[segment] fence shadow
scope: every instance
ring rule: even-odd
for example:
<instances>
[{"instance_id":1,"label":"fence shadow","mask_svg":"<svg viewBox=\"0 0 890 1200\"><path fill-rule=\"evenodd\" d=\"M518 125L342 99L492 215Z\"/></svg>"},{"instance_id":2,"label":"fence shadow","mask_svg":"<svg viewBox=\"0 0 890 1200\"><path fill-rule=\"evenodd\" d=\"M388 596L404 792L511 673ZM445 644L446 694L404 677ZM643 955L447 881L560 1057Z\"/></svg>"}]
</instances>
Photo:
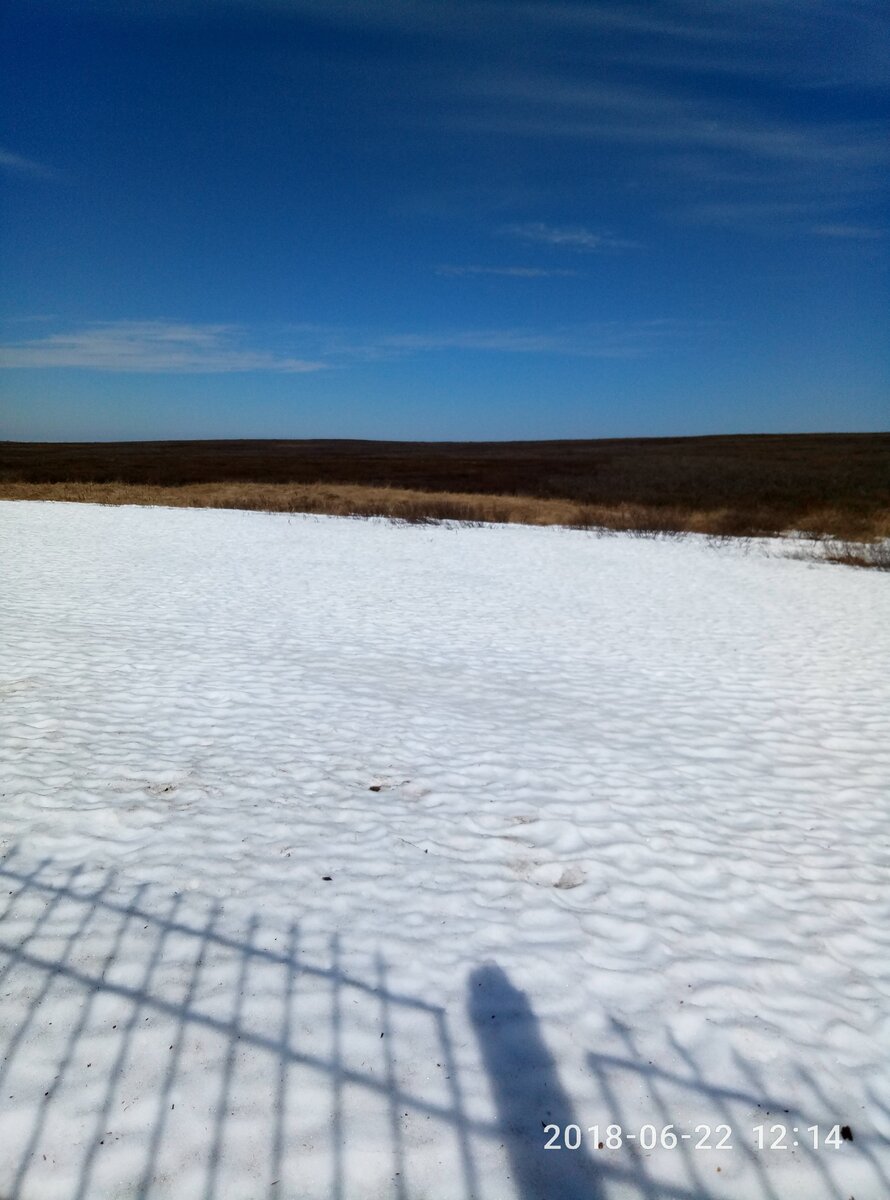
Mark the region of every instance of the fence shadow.
<instances>
[{"instance_id":1,"label":"fence shadow","mask_svg":"<svg viewBox=\"0 0 890 1200\"><path fill-rule=\"evenodd\" d=\"M403 1130L406 1117L435 1126L449 1173L450 1195L466 1200L478 1195L471 1137L445 1009L389 987L385 959L377 955L366 979L344 969L338 937L328 940L324 963L306 956L298 923L291 924L282 948L272 948L257 915L239 933L226 929L221 906L145 885L128 887L107 871L98 886L84 886L80 867L63 872L49 859L27 870L13 853L0 866L0 887L7 901L0 919L0 994L18 998L14 1028L0 1018L0 1095L21 1104L0 1117L0 1198L41 1197L51 1176L58 1195L59 1165L74 1179L65 1200L90 1200L95 1195L202 1197L325 1195L340 1200L363 1194L360 1181L348 1178L345 1147L354 1145L354 1097L373 1141L358 1152L388 1157L392 1196L408 1198L411 1184ZM435 1082L412 1089L398 1060L398 1027L409 1027L412 1045L423 1044L437 1068ZM236 1142L249 1124L250 1162L239 1161ZM254 1109L242 1112L243 1083L249 1083ZM196 1070L201 1072L199 1111L194 1106ZM177 1099L193 1100L187 1113ZM476 1122L475 1133L494 1135ZM307 1178L307 1157L317 1160Z\"/></svg>"},{"instance_id":2,"label":"fence shadow","mask_svg":"<svg viewBox=\"0 0 890 1200\"><path fill-rule=\"evenodd\" d=\"M544 1151L544 1126L629 1121L621 1100L645 1087L652 1099L654 1123L669 1124L676 1093L692 1095L730 1124L741 1109L783 1110L755 1069L743 1063L751 1087L733 1090L714 1083L678 1046L672 1047L671 1069L649 1062L617 1021L611 1041L622 1053L591 1052L586 1063L599 1111L581 1113L566 1091L530 1001L495 963L476 968L467 981L467 1011L449 1015L441 1005L391 986L387 962L380 954L348 955L337 937L311 942L295 921L287 929L256 913L233 926L222 907L205 898L121 880L113 873L64 868L49 858L33 866L14 850L0 865L0 1200L124 1198L128 1200L328 1197L361 1200L370 1195L447 1200L706 1200L715 1195L690 1150L680 1148L670 1170L632 1148L601 1156L589 1145L556 1153ZM778 1200L765 1160L749 1153L746 1200ZM880 1159L866 1137L856 1143L885 1183ZM468 1095L469 1063L485 1095ZM816 1120L785 1104L790 1117L810 1125ZM439 1169L430 1191L430 1146ZM415 1155L425 1150L423 1183ZM823 1170L824 1195L835 1195ZM467 1031L458 1045L452 1028Z\"/></svg>"}]
</instances>

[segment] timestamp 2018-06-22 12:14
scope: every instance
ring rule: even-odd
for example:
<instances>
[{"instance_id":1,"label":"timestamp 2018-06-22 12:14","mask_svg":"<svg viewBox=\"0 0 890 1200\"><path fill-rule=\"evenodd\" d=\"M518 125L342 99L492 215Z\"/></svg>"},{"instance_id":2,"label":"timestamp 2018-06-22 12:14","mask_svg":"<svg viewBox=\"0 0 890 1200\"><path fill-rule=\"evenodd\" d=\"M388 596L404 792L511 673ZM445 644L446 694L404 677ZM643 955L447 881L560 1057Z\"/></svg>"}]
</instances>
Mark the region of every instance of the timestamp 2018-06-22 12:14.
<instances>
[{"instance_id":1,"label":"timestamp 2018-06-22 12:14","mask_svg":"<svg viewBox=\"0 0 890 1200\"><path fill-rule=\"evenodd\" d=\"M727 1151L733 1149L733 1137L741 1132L725 1124L698 1124L688 1133L670 1124L658 1127L653 1124L644 1124L632 1132L616 1124L587 1126L546 1124L544 1128L544 1150L578 1150L585 1144L596 1151L621 1149L626 1142L647 1151L658 1149L673 1150L688 1142L692 1149L704 1151ZM847 1125L836 1124L827 1128L815 1125L797 1127L778 1123L770 1125L761 1124L748 1128L746 1140L755 1150L786 1151L802 1146L812 1150L830 1149L838 1150L845 1141L853 1142L852 1129Z\"/></svg>"}]
</instances>

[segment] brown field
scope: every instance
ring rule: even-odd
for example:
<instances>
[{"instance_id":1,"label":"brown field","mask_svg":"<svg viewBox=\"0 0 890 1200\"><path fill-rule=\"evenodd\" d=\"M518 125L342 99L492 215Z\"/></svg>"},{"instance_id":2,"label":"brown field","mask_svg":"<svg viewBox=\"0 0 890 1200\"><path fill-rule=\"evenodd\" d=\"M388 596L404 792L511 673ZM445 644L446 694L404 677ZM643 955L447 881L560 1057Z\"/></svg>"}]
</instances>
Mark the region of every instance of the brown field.
<instances>
[{"instance_id":1,"label":"brown field","mask_svg":"<svg viewBox=\"0 0 890 1200\"><path fill-rule=\"evenodd\" d=\"M346 441L220 441L129 443L0 443L0 498L233 508L387 517L412 521L448 519L570 525L655 532L698 532L734 536L775 535L791 529L846 542L869 542L890 536L890 434L876 433L508 443L398 443Z\"/></svg>"}]
</instances>

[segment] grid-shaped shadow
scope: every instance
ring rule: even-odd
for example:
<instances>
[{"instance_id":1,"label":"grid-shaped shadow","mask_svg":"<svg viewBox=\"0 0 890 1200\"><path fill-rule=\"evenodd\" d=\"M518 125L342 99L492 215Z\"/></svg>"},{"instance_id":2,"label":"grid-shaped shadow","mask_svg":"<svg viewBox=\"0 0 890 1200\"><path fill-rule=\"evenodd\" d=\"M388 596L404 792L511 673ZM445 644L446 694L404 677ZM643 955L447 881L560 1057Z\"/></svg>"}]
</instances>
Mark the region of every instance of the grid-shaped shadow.
<instances>
[{"instance_id":1,"label":"grid-shaped shadow","mask_svg":"<svg viewBox=\"0 0 890 1200\"><path fill-rule=\"evenodd\" d=\"M577 1151L545 1152L544 1125L634 1124L626 1098L647 1095L651 1121L658 1127L675 1123L679 1101L737 1129L741 1114L780 1114L785 1124L824 1124L831 1108L813 1080L802 1073L797 1096L807 1096L808 1111L773 1094L762 1069L738 1059L735 1088L714 1080L680 1045L669 1045L668 1066L646 1059L628 1028L613 1020L608 1054L601 1047L586 1056L591 1109L582 1112L566 1091L531 1002L494 963L477 968L467 981L467 1013L486 1082L486 1098L469 1108L448 1016L442 1006L392 987L383 955L365 956L362 971L346 969L340 939L310 943L296 923L277 933L258 914L232 929L221 906L187 893L171 896L157 886L124 884L110 871L90 885L79 866L66 871L51 860L27 867L15 851L0 863L0 1000L12 1020L0 1016L0 1200L30 1200L48 1193L73 1200L99 1196L217 1200L232 1196L364 1198L369 1192L409 1200L419 1194L411 1152L434 1143L440 1182L431 1194L457 1200L699 1200L732 1194L750 1200L782 1200L768 1156L736 1137L746 1190L728 1192L705 1173L709 1160L682 1143L674 1155L649 1157L627 1142L619 1153L601 1154L585 1142ZM863 1129L854 1149L882 1194L890 1195L885 1148ZM800 1147L814 1196L839 1194L823 1158Z\"/></svg>"},{"instance_id":2,"label":"grid-shaped shadow","mask_svg":"<svg viewBox=\"0 0 890 1200\"><path fill-rule=\"evenodd\" d=\"M125 888L108 872L97 887L83 887L78 867L64 874L49 860L28 871L12 855L0 867L0 885L7 894L0 925L17 931L14 942L0 936L0 990L27 983L28 1003L2 1049L0 1090L30 1092L25 1121L7 1126L0 1197L32 1196L59 1153L77 1177L71 1200L88 1200L98 1192L147 1198L158 1192L214 1199L234 1192L233 1180L250 1179L249 1195L281 1197L306 1193L305 1150L309 1137L316 1141L314 1188L339 1200L360 1193L360 1181L348 1179L345 1147L355 1139L349 1123L358 1110L374 1141L365 1150L389 1155L393 1196L407 1198L412 1188L402 1128L406 1118L433 1123L449 1166L452 1194L469 1200L478 1194L471 1139L446 1012L441 1007L390 988L384 958L377 956L368 982L343 968L338 938L331 938L323 965L301 953L299 926L293 923L281 948L272 948L257 915L239 932L226 931L219 906L145 886ZM412 1045L423 1044L438 1065L436 1086L410 1086L397 1060L398 1027L409 1027ZM186 1073L202 1063L202 1109L176 1113ZM182 1167L183 1118L201 1159L171 1192L170 1171ZM64 1097L68 1130L73 1119L81 1134L77 1146L60 1142L59 1100ZM250 1162L239 1161L238 1149L249 1124ZM252 1111L238 1110L244 1090L252 1097ZM323 1129L313 1128L313 1111L324 1113Z\"/></svg>"}]
</instances>

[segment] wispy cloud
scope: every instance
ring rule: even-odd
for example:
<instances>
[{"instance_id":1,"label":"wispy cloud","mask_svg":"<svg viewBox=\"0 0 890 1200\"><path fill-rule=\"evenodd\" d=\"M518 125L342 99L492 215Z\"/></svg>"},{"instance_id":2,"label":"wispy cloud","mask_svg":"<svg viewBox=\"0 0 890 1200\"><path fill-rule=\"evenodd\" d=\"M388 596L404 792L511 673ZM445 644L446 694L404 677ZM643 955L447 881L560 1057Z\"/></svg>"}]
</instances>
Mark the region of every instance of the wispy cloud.
<instances>
[{"instance_id":1,"label":"wispy cloud","mask_svg":"<svg viewBox=\"0 0 890 1200\"><path fill-rule=\"evenodd\" d=\"M234 325L195 325L156 321L119 321L93 324L69 332L55 333L42 338L3 344L0 348L0 368L76 368L115 372L166 373L223 373L259 371L285 373L311 372L323 369L324 363L251 348L244 344L244 332Z\"/></svg>"},{"instance_id":2,"label":"wispy cloud","mask_svg":"<svg viewBox=\"0 0 890 1200\"><path fill-rule=\"evenodd\" d=\"M634 321L604 321L546 329L516 327L403 333L380 336L354 346L352 351L370 357L387 357L426 352L447 351L486 352L598 358L638 358L648 356L663 348L713 329L713 323L692 322L666 318Z\"/></svg>"},{"instance_id":3,"label":"wispy cloud","mask_svg":"<svg viewBox=\"0 0 890 1200\"><path fill-rule=\"evenodd\" d=\"M0 147L0 169L10 174L25 178L39 178L48 179L56 177L58 173L51 167Z\"/></svg>"},{"instance_id":4,"label":"wispy cloud","mask_svg":"<svg viewBox=\"0 0 890 1200\"><path fill-rule=\"evenodd\" d=\"M812 222L820 215L837 206L837 202L793 200L778 200L763 198L749 201L738 201L734 200L705 203L686 204L680 211L678 215L697 224L751 229L762 232L775 231L812 231Z\"/></svg>"},{"instance_id":5,"label":"wispy cloud","mask_svg":"<svg viewBox=\"0 0 890 1200\"><path fill-rule=\"evenodd\" d=\"M450 118L485 136L530 138L538 142L576 141L600 148L620 147L625 168L630 163L652 198L660 195L665 214L680 204L687 218L712 223L719 210L721 223L730 225L733 208L740 217L739 226L770 233L788 225L782 209L805 205L811 208L811 223L831 224L837 210L876 204L885 191L890 158L885 127L879 120L803 120L785 113L766 112L740 100L718 100L712 95L691 98L666 88L664 81L646 80L640 86L608 84L572 85L557 78L483 80L469 87L463 112ZM603 237L592 231L525 225L510 230L541 241L587 249L626 248L621 239ZM764 204L779 220L753 226L748 214Z\"/></svg>"},{"instance_id":6,"label":"wispy cloud","mask_svg":"<svg viewBox=\"0 0 890 1200\"><path fill-rule=\"evenodd\" d=\"M584 0L567 0L553 4L532 4L526 7L529 18L548 28L552 37L559 29L589 43L589 35L596 34L600 60L626 64L638 72L643 69L779 80L807 87L823 87L849 81L858 87L887 84L889 60L883 51L888 29L887 6L879 0L748 0L737 0L732 4L702 3L698 0L660 0L657 6L638 0L592 4Z\"/></svg>"},{"instance_id":7,"label":"wispy cloud","mask_svg":"<svg viewBox=\"0 0 890 1200\"><path fill-rule=\"evenodd\" d=\"M581 358L628 359L644 357L714 331L715 323L662 318L644 320L606 321L548 327L521 326L391 331L364 330L301 324L264 331L280 350L253 349L243 326L203 325L153 321L96 322L71 331L30 340L0 342L0 368L63 368L125 373L214 374L245 372L300 373L350 367L442 352L541 355Z\"/></svg>"},{"instance_id":8,"label":"wispy cloud","mask_svg":"<svg viewBox=\"0 0 890 1200\"><path fill-rule=\"evenodd\" d=\"M836 224L825 224L813 226L811 232L821 237L851 240L876 240L887 236L887 230L871 226L838 223Z\"/></svg>"},{"instance_id":9,"label":"wispy cloud","mask_svg":"<svg viewBox=\"0 0 890 1200\"><path fill-rule=\"evenodd\" d=\"M566 45L574 54L593 44L598 60L626 61L633 65L802 80L813 86L844 79L859 85L888 80L887 57L883 51L887 29L886 4L879 0L737 0L731 5L696 0L595 0L452 0L447 4L414 0L221 0L81 0L82 7L157 17L190 15L205 21L242 9L264 9L280 16L322 22L335 27L427 36L442 41L469 42L484 37L487 44L515 54L516 44L524 39L544 54L551 47L564 58Z\"/></svg>"},{"instance_id":10,"label":"wispy cloud","mask_svg":"<svg viewBox=\"0 0 890 1200\"><path fill-rule=\"evenodd\" d=\"M574 84L558 76L466 80L460 90L468 104L463 123L466 129L481 132L619 143L633 145L737 153L761 159L816 164L834 163L846 169L856 166L877 167L890 161L885 125L879 120L800 122L777 118L710 98L688 98L650 79L639 85L606 83Z\"/></svg>"},{"instance_id":11,"label":"wispy cloud","mask_svg":"<svg viewBox=\"0 0 890 1200\"><path fill-rule=\"evenodd\" d=\"M443 265L436 268L436 274L448 277L483 276L495 276L511 278L530 279L553 277L578 277L581 272L568 268L549 268L522 266L489 266L488 265Z\"/></svg>"},{"instance_id":12,"label":"wispy cloud","mask_svg":"<svg viewBox=\"0 0 890 1200\"><path fill-rule=\"evenodd\" d=\"M615 237L607 233L594 231L582 226L554 226L540 221L507 225L500 232L527 241L551 246L562 247L581 252L592 252L638 248L640 243Z\"/></svg>"}]
</instances>

